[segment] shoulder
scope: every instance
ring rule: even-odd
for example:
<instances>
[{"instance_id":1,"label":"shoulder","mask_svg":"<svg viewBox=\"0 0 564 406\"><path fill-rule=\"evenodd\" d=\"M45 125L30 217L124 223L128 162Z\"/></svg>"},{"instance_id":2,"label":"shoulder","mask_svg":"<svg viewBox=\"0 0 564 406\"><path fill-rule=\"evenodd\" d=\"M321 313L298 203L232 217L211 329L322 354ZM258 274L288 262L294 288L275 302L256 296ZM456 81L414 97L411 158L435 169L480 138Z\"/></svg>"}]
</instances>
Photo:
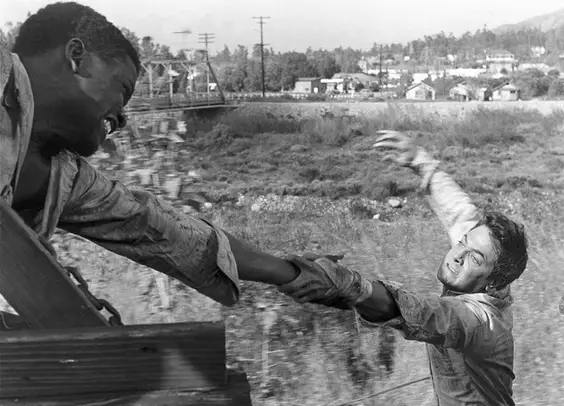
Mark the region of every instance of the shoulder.
<instances>
[{"instance_id":1,"label":"shoulder","mask_svg":"<svg viewBox=\"0 0 564 406\"><path fill-rule=\"evenodd\" d=\"M476 316L482 324L489 326L493 329L512 329L512 311L510 303L501 300L484 293L462 294L456 298L464 303Z\"/></svg>"}]
</instances>

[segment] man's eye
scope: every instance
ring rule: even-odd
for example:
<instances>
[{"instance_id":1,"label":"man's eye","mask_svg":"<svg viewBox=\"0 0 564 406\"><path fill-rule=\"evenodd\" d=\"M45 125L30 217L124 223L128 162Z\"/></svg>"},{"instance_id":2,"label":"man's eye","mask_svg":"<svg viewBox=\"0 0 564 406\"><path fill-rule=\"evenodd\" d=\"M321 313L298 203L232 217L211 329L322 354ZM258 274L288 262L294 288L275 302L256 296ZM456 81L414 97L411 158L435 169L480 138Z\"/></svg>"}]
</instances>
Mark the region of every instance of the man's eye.
<instances>
[{"instance_id":1,"label":"man's eye","mask_svg":"<svg viewBox=\"0 0 564 406\"><path fill-rule=\"evenodd\" d=\"M477 265L479 265L479 263L475 256L473 255L471 255L471 258L473 262Z\"/></svg>"}]
</instances>

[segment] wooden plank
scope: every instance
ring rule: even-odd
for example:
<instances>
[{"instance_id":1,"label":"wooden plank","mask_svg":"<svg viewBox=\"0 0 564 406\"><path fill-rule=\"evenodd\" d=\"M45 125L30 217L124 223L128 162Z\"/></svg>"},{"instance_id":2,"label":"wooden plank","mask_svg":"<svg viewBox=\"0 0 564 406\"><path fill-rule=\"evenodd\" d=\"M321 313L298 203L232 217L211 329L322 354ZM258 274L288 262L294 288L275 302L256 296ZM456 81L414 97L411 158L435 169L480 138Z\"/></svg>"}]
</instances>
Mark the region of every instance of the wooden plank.
<instances>
[{"instance_id":1,"label":"wooden plank","mask_svg":"<svg viewBox=\"0 0 564 406\"><path fill-rule=\"evenodd\" d=\"M222 389L181 391L150 391L135 394L127 393L108 393L92 395L59 396L55 397L8 399L2 401L2 406L19 406L23 404L31 406L74 406L78 405L85 406L195 406L199 405L208 406L251 406L250 387L245 373L228 371L228 386Z\"/></svg>"},{"instance_id":2,"label":"wooden plank","mask_svg":"<svg viewBox=\"0 0 564 406\"><path fill-rule=\"evenodd\" d=\"M11 208L0 198L0 293L21 317L33 327L39 329L107 326L108 322L87 299L56 260L37 239L35 234Z\"/></svg>"},{"instance_id":3,"label":"wooden plank","mask_svg":"<svg viewBox=\"0 0 564 406\"><path fill-rule=\"evenodd\" d=\"M0 399L8 399L29 397L83 395L93 393L144 392L154 390L204 390L226 386L225 347L225 331L223 322L199 322L170 324L127 326L122 328L106 327L57 330L29 330L24 333L8 332L0 334Z\"/></svg>"}]
</instances>

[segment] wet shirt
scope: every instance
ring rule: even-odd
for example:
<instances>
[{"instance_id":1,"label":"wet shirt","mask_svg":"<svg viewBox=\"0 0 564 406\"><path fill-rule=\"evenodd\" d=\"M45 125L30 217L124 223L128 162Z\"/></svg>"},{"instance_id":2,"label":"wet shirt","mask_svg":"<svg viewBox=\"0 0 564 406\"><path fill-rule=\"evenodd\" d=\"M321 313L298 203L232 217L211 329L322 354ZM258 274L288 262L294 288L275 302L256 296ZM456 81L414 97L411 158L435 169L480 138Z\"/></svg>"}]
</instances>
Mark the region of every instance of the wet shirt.
<instances>
[{"instance_id":1,"label":"wet shirt","mask_svg":"<svg viewBox=\"0 0 564 406\"><path fill-rule=\"evenodd\" d=\"M223 231L205 220L182 213L166 202L143 190L127 189L120 181L110 180L89 164L87 160L69 151L63 151L52 159L49 185L44 207L38 212L20 214L37 234L47 239L59 228L86 238L107 249L175 278L205 295L225 305L232 305L239 299L239 282L237 268L227 237ZM33 115L33 98L27 73L18 56L0 47L0 93L2 97L0 113L0 198L11 204L23 160L29 144Z\"/></svg>"},{"instance_id":2,"label":"wet shirt","mask_svg":"<svg viewBox=\"0 0 564 406\"><path fill-rule=\"evenodd\" d=\"M515 377L513 371L514 355L513 322L509 287L497 293L495 297L484 293L472 294L460 294L446 291L440 296L422 296L411 292L392 282L380 281L389 290L402 315L385 323L372 323L362 320L365 325L386 325L397 329L405 339L425 342L437 404L443 406L479 405L484 406L514 405L512 398L512 383ZM428 177L430 190L429 203L447 230L453 246L478 222L479 213L468 197L447 174L433 169L433 175Z\"/></svg>"}]
</instances>

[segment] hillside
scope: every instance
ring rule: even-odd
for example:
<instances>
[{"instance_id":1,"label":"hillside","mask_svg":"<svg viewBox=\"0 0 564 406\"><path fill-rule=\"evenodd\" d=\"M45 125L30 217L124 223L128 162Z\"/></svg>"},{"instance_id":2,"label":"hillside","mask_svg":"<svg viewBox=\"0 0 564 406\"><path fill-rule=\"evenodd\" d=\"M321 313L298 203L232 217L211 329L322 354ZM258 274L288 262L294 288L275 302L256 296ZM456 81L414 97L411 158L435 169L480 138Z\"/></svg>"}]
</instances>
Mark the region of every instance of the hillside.
<instances>
[{"instance_id":1,"label":"hillside","mask_svg":"<svg viewBox=\"0 0 564 406\"><path fill-rule=\"evenodd\" d=\"M501 34L510 31L517 31L526 28L540 28L542 32L547 32L551 30L556 29L564 25L564 9L560 9L560 10L550 13L533 17L523 21L513 24L505 24L493 30L494 34Z\"/></svg>"}]
</instances>

